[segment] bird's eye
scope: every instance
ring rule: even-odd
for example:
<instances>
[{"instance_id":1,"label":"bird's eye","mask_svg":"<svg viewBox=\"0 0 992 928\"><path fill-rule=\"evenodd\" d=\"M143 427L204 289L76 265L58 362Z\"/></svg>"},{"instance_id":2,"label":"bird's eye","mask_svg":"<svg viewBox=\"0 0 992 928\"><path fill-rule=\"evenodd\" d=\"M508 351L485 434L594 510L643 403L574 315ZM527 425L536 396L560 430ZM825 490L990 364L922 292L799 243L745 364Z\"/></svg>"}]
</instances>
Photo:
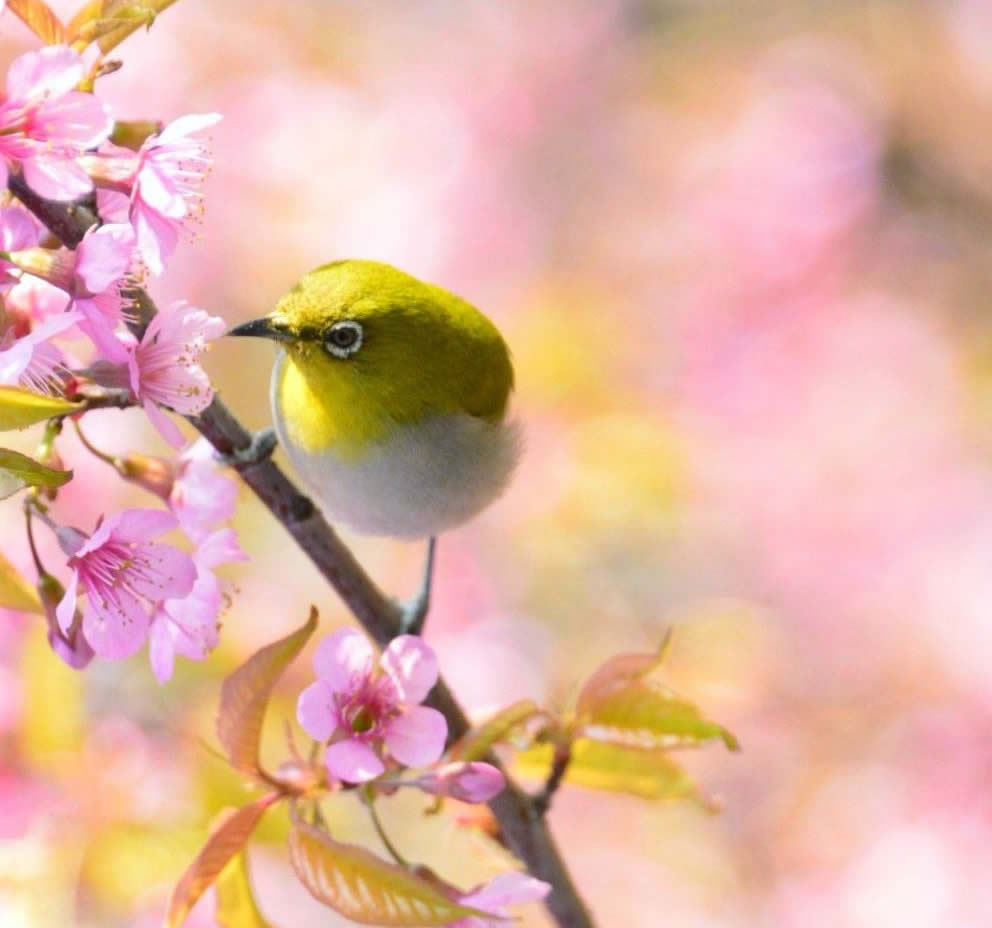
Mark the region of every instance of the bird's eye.
<instances>
[{"instance_id":1,"label":"bird's eye","mask_svg":"<svg viewBox=\"0 0 992 928\"><path fill-rule=\"evenodd\" d=\"M345 320L336 323L329 329L325 337L324 345L327 351L334 356L340 358L346 358L354 354L361 348L363 339L363 329L360 323L352 320Z\"/></svg>"}]
</instances>

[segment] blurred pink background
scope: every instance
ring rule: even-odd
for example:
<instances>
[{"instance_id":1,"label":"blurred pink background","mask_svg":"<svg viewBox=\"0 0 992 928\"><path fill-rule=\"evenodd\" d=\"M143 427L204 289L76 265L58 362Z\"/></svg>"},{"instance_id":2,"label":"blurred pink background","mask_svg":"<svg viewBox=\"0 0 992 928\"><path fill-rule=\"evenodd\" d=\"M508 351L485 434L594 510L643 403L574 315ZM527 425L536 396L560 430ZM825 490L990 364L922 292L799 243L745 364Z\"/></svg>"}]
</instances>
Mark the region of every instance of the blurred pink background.
<instances>
[{"instance_id":1,"label":"blurred pink background","mask_svg":"<svg viewBox=\"0 0 992 928\"><path fill-rule=\"evenodd\" d=\"M740 736L740 755L713 746L682 758L723 812L567 787L555 800L550 822L599 925L632 928L875 928L976 928L992 924L992 816L985 779L992 764L992 325L988 319L992 217L992 6L982 0L885 3L747 2L252 2L182 0L118 49L125 68L99 85L120 118L170 118L189 112L221 111L203 222L154 291L160 299L186 298L233 323L265 313L305 270L338 257L380 258L463 294L499 323L514 351L527 452L512 490L478 520L440 540L436 603L426 630L449 681L470 712L482 714L523 695L566 707L587 674L611 653L653 649L670 623L677 631L664 679ZM316 602L326 631L349 617L269 515L243 491L236 525L252 562L228 570L238 588L217 653L159 688L143 656L73 675L48 652L40 621L8 613L0 624L0 922L5 926L157 926L168 890L198 847L213 813L247 794L208 749L221 677L254 649L299 625ZM423 800L406 796L389 802L386 817L403 849L467 887L508 864L482 837L421 813ZM272 813L251 860L263 910L278 928L342 925L293 882L283 850L285 818ZM205 362L224 398L253 428L267 424L268 344L220 343ZM145 500L80 450L59 514L88 529L100 513ZM415 589L422 553L419 546L349 537L371 574L399 596ZM89 437L109 451L163 449L139 413L89 415ZM305 659L288 674L270 718L273 758L280 749L279 723L312 673ZM375 841L357 803L326 804L343 840ZM26 567L19 506L0 506L0 549ZM0 64L34 43L7 14L0 18ZM547 925L541 908L531 905L521 925ZM208 899L191 923L212 924Z\"/></svg>"}]
</instances>

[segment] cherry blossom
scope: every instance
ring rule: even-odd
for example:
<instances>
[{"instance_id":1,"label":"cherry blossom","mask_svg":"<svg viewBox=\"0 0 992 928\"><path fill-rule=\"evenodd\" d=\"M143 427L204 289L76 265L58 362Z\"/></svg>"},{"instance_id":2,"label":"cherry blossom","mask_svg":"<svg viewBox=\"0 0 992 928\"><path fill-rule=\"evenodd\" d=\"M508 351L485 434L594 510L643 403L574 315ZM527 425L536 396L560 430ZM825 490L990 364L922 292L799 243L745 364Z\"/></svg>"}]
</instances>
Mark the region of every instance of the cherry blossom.
<instances>
[{"instance_id":1,"label":"cherry blossom","mask_svg":"<svg viewBox=\"0 0 992 928\"><path fill-rule=\"evenodd\" d=\"M20 56L11 64L7 74L6 93L0 94L0 181L5 188L11 162L20 164L27 184L42 197L58 200L74 199L87 193L94 187L86 172L74 159L87 149L95 147L107 139L113 124L108 108L94 95L74 90L84 76L84 65L79 53L66 46L49 46Z\"/></svg>"},{"instance_id":2,"label":"cherry blossom","mask_svg":"<svg viewBox=\"0 0 992 928\"><path fill-rule=\"evenodd\" d=\"M0 384L19 385L38 392L53 392L56 385L58 372L63 366L63 356L60 350L51 343L51 339L73 326L82 319L82 313L68 312L50 318L35 327L28 334L8 342L5 332L0 337Z\"/></svg>"},{"instance_id":3,"label":"cherry blossom","mask_svg":"<svg viewBox=\"0 0 992 928\"><path fill-rule=\"evenodd\" d=\"M147 636L153 604L166 599L183 597L190 593L197 578L197 568L189 555L171 546L150 541L177 525L174 515L160 510L132 509L104 519L90 537L74 528L60 527L56 533L73 574L65 593L55 612L59 626L67 635L71 627L80 586L88 596L83 618L83 633L96 655L111 658L125 658L138 650Z\"/></svg>"},{"instance_id":4,"label":"cherry blossom","mask_svg":"<svg viewBox=\"0 0 992 928\"><path fill-rule=\"evenodd\" d=\"M506 906L539 901L546 897L551 889L550 884L516 871L498 874L488 885L476 889L457 900L467 906L492 914L494 918L488 919L472 916L452 922L450 928L494 928L505 925L509 915Z\"/></svg>"},{"instance_id":5,"label":"cherry blossom","mask_svg":"<svg viewBox=\"0 0 992 928\"><path fill-rule=\"evenodd\" d=\"M317 741L331 741L325 751L325 763L331 776L349 783L366 782L385 772L384 753L404 766L428 766L440 758L448 729L443 714L420 704L438 679L438 662L432 649L416 636L401 635L389 643L376 669L372 645L362 633L344 627L325 639L318 647L313 660L318 679L300 694L296 713L301 726Z\"/></svg>"},{"instance_id":6,"label":"cherry blossom","mask_svg":"<svg viewBox=\"0 0 992 928\"><path fill-rule=\"evenodd\" d=\"M149 271L156 276L164 270L163 261L174 252L181 232L202 209L201 186L211 166L211 160L206 142L193 135L217 123L221 118L218 113L185 115L168 124L162 131L147 138L137 152L109 144L83 161L101 189L97 207L103 217L120 221L126 213L137 234L138 252Z\"/></svg>"},{"instance_id":7,"label":"cherry blossom","mask_svg":"<svg viewBox=\"0 0 992 928\"><path fill-rule=\"evenodd\" d=\"M415 780L405 781L402 785L415 786L433 795L453 798L465 802L485 802L502 791L505 786L505 779L501 771L493 765L482 762L453 762L439 767L424 774Z\"/></svg>"},{"instance_id":8,"label":"cherry blossom","mask_svg":"<svg viewBox=\"0 0 992 928\"><path fill-rule=\"evenodd\" d=\"M204 660L218 643L218 616L225 597L220 584L212 569L223 563L248 560L247 556L239 546L233 529L227 528L216 531L203 539L192 558L198 575L188 596L167 600L157 606L152 619L149 636L149 656L153 672L161 684L171 679L176 652L192 660Z\"/></svg>"},{"instance_id":9,"label":"cherry blossom","mask_svg":"<svg viewBox=\"0 0 992 928\"><path fill-rule=\"evenodd\" d=\"M186 443L179 429L158 407L164 405L181 414L196 414L206 408L212 400L213 392L206 374L198 362L198 357L210 341L224 333L226 326L222 320L184 302L177 302L155 315L149 324L139 344L129 353L128 366L131 388L160 434L175 447L181 447Z\"/></svg>"},{"instance_id":10,"label":"cherry blossom","mask_svg":"<svg viewBox=\"0 0 992 928\"><path fill-rule=\"evenodd\" d=\"M167 501L187 536L195 543L200 541L213 529L233 516L237 487L236 483L226 476L219 465L212 445L206 439L202 438L192 444L180 455L178 467Z\"/></svg>"}]
</instances>

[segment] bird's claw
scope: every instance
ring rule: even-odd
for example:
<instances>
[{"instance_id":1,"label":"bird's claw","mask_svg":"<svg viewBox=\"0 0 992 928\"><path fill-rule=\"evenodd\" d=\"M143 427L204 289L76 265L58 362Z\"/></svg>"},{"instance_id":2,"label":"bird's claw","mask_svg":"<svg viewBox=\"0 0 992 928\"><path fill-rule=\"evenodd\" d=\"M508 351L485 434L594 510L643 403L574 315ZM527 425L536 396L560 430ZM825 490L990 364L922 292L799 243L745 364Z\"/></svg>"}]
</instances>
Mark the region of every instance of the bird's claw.
<instances>
[{"instance_id":1,"label":"bird's claw","mask_svg":"<svg viewBox=\"0 0 992 928\"><path fill-rule=\"evenodd\" d=\"M273 454L278 442L275 432L272 427L268 427L252 434L251 441L247 447L235 450L228 454L217 453L217 459L222 463L240 471L266 460Z\"/></svg>"}]
</instances>

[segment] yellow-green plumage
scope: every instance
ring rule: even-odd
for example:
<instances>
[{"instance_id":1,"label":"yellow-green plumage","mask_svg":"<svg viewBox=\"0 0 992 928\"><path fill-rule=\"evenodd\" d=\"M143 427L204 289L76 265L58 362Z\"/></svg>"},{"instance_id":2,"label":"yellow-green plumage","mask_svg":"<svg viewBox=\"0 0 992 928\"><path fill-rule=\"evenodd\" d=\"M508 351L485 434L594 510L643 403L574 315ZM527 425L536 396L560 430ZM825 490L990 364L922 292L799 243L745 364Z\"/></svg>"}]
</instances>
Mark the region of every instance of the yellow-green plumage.
<instances>
[{"instance_id":1,"label":"yellow-green plumage","mask_svg":"<svg viewBox=\"0 0 992 928\"><path fill-rule=\"evenodd\" d=\"M280 320L299 341L289 342L276 393L289 439L311 453L333 449L345 457L355 457L398 425L417 423L430 416L461 412L494 424L503 420L514 379L507 346L495 326L470 304L440 287L427 284L393 267L375 262L350 260L327 264L306 275L279 303L272 318ZM358 320L364 327L364 343L355 357L343 362L328 357L322 346L322 335L334 322L344 319Z\"/></svg>"},{"instance_id":2,"label":"yellow-green plumage","mask_svg":"<svg viewBox=\"0 0 992 928\"><path fill-rule=\"evenodd\" d=\"M298 471L329 516L368 533L412 537L430 536L467 520L495 499L507 485L520 451L516 426L505 418L514 377L508 349L498 330L484 315L459 297L382 263L351 260L334 262L307 274L267 318L241 326L232 333L276 338L282 347L273 374L271 399L277 435ZM333 339L342 332L358 340L343 347Z\"/></svg>"}]
</instances>

